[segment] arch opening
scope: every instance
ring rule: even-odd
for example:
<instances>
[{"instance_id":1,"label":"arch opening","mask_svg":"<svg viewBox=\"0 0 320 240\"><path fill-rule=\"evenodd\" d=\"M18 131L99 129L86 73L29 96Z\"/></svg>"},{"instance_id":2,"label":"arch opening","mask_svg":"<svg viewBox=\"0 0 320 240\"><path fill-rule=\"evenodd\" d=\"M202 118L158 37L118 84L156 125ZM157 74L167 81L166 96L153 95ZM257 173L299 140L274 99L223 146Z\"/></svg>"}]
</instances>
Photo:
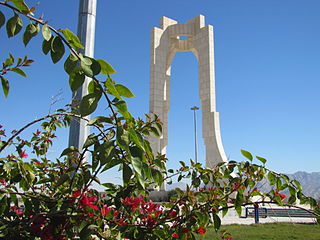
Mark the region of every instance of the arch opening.
<instances>
[{"instance_id":1,"label":"arch opening","mask_svg":"<svg viewBox=\"0 0 320 240\"><path fill-rule=\"evenodd\" d=\"M198 63L196 58L192 52L177 52L172 61L171 65L170 90L170 108L168 112L168 143L167 147L168 165L169 168L175 168L179 167L179 161L189 162L189 158L195 160L194 131L194 116L191 107L196 106L200 107L198 72ZM202 126L202 115L201 111L196 111L197 129L198 155L198 162L205 163L204 159L205 153L203 140L201 136Z\"/></svg>"}]
</instances>

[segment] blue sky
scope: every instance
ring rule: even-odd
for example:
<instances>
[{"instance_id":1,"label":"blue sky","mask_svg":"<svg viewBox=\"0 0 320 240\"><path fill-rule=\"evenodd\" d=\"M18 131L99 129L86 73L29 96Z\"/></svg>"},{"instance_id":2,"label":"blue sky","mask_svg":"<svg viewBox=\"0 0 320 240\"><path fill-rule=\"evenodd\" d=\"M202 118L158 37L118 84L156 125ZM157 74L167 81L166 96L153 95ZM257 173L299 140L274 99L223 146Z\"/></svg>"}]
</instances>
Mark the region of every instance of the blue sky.
<instances>
[{"instance_id":1,"label":"blue sky","mask_svg":"<svg viewBox=\"0 0 320 240\"><path fill-rule=\"evenodd\" d=\"M166 16L183 23L201 13L206 17L206 23L215 26L215 60L217 109L220 113L221 135L226 154L232 160L243 160L239 149L245 149L268 159L268 167L280 172L292 173L300 170L309 172L320 171L319 159L320 153L320 66L320 2L316 0L265 0L203 0L199 1L183 0L170 1L130 0L116 1L98 0L95 58L103 58L110 62L118 73L113 76L115 80L128 86L135 93L136 98L128 100L130 110L137 117L142 117L148 112L149 92L149 69L150 31L152 27L159 26L160 16ZM33 68L27 69L28 79L7 75L11 85L9 96L6 100L0 93L1 124L10 129L17 128L34 119L48 113L50 98L61 90L63 99L52 108L57 108L69 102L70 94L67 77L62 68L63 62L53 65L50 59L41 53L41 35L35 39L25 48L21 40L22 34L7 41L4 29L0 29L0 56L3 60L10 50L16 56L22 56L26 54L35 61ZM168 167L177 168L180 160L187 161L194 156L193 117L190 107L201 104L198 98L198 78L196 58L189 52L177 53L173 61L171 81L171 107L169 115L169 124ZM78 1L57 0L53 1L29 1L30 5L38 4L36 16L42 16L55 28L69 28L75 32L77 27ZM68 131L60 131L58 144L54 146L52 155L58 154L67 143ZM200 162L204 162L204 152L200 124L198 125L199 155ZM197 112L198 123L200 123L200 112ZM10 11L0 9L10 15Z\"/></svg>"}]
</instances>

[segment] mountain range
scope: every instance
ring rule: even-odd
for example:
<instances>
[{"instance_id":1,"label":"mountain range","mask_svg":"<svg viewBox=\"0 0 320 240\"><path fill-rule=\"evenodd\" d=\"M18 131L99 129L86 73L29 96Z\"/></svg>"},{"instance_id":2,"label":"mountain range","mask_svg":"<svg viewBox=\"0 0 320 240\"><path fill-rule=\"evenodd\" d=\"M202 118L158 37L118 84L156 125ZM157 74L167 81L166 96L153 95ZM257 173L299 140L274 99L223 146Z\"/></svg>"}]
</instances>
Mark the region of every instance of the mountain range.
<instances>
[{"instance_id":1,"label":"mountain range","mask_svg":"<svg viewBox=\"0 0 320 240\"><path fill-rule=\"evenodd\" d=\"M298 171L298 172L291 174L286 174L290 179L299 181L302 187L303 191L303 193L307 196L309 196L315 198L316 200L320 200L320 172L315 172L309 173L302 171ZM181 182L176 182L178 183L174 183L171 185L167 185L167 190L176 189L174 188L186 189L186 187L187 183ZM270 185L264 181L259 184L260 185L259 189L262 191L269 191L270 189Z\"/></svg>"},{"instance_id":2,"label":"mountain range","mask_svg":"<svg viewBox=\"0 0 320 240\"><path fill-rule=\"evenodd\" d=\"M301 171L299 171L293 174L286 174L288 175L290 179L294 179L300 182L301 186L302 186L303 192L306 196L309 196L314 198L318 200L320 200L320 172L315 172L309 173Z\"/></svg>"}]
</instances>

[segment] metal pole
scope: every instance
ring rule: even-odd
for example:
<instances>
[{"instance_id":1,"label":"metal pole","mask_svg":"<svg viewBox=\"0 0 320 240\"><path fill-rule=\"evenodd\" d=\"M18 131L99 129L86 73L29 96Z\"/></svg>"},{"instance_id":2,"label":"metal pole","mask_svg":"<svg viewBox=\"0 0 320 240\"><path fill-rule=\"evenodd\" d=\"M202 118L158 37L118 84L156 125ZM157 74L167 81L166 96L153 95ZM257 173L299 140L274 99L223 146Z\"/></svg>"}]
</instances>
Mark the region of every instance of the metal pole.
<instances>
[{"instance_id":1,"label":"metal pole","mask_svg":"<svg viewBox=\"0 0 320 240\"><path fill-rule=\"evenodd\" d=\"M194 128L195 144L195 162L198 163L197 144L197 137L196 122L196 110L199 110L199 108L195 106L190 109L194 111Z\"/></svg>"},{"instance_id":2,"label":"metal pole","mask_svg":"<svg viewBox=\"0 0 320 240\"><path fill-rule=\"evenodd\" d=\"M78 25L78 36L84 48L81 52L86 56L93 57L94 53L95 26L96 18L96 12L97 0L80 0L79 8ZM86 139L89 133L89 131L85 121L80 119L73 119L70 124L69 139L69 146L74 146L81 150ZM88 85L90 79L86 78L84 84L76 91L72 93L72 99L73 103L79 104L81 100L84 96L88 94Z\"/></svg>"}]
</instances>

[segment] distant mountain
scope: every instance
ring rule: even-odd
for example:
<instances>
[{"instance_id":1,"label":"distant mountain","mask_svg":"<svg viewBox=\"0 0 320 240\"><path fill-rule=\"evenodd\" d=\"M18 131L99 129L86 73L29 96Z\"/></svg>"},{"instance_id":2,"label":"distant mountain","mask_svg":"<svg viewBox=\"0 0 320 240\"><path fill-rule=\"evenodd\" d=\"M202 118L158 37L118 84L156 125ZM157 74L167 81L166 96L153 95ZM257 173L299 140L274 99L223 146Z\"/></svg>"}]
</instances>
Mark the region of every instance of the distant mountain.
<instances>
[{"instance_id":1,"label":"distant mountain","mask_svg":"<svg viewBox=\"0 0 320 240\"><path fill-rule=\"evenodd\" d=\"M312 197L318 200L320 200L320 172L306 173L308 172L298 171L298 172L291 174L286 174L290 179L299 181L302 187L303 193L307 196ZM264 180L257 184L257 188L261 190L263 192L267 192L271 190L271 187L268 181L269 180ZM284 191L283 194L288 195L289 193L288 191Z\"/></svg>"},{"instance_id":2,"label":"distant mountain","mask_svg":"<svg viewBox=\"0 0 320 240\"><path fill-rule=\"evenodd\" d=\"M294 179L300 182L301 186L302 186L303 192L306 196L309 196L314 198L318 200L320 200L320 172L315 172L309 173L301 171L291 174L286 174L289 178L293 180ZM186 189L186 184L188 183L182 182L176 182L178 183L174 183L171 185L167 185L167 190L176 189L174 188ZM266 191L270 191L271 188L267 181L262 181L257 186L262 192ZM289 193L284 193L287 194Z\"/></svg>"},{"instance_id":3,"label":"distant mountain","mask_svg":"<svg viewBox=\"0 0 320 240\"><path fill-rule=\"evenodd\" d=\"M320 198L320 172L315 172L309 173L301 171L299 171L293 174L286 174L290 177L288 178L294 179L300 182L301 186L302 186L303 192L306 196L309 196L319 200Z\"/></svg>"}]
</instances>

